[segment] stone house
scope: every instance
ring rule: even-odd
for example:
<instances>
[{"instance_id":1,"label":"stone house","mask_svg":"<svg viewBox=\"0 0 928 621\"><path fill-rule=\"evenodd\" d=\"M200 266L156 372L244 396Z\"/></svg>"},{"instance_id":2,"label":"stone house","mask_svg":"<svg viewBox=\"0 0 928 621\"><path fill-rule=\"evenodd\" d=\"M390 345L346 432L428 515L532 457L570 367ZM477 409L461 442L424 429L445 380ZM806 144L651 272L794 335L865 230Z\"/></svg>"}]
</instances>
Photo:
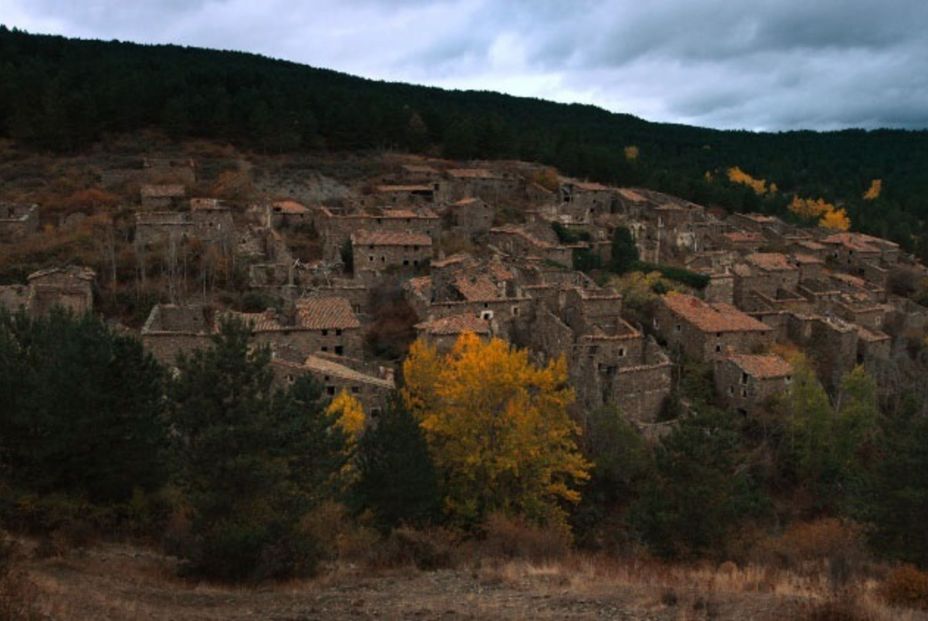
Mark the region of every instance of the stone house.
<instances>
[{"instance_id":1,"label":"stone house","mask_svg":"<svg viewBox=\"0 0 928 621\"><path fill-rule=\"evenodd\" d=\"M753 414L761 408L773 397L784 394L788 390L792 380L793 369L789 363L775 354L730 354L714 360L714 378L716 393L727 406L744 414Z\"/></svg>"},{"instance_id":2,"label":"stone house","mask_svg":"<svg viewBox=\"0 0 928 621\"><path fill-rule=\"evenodd\" d=\"M209 308L201 305L192 305L182 306L170 304L155 304L141 330L142 343L162 364L173 365L181 353L188 354L194 350L208 347L214 330L213 315Z\"/></svg>"},{"instance_id":3,"label":"stone house","mask_svg":"<svg viewBox=\"0 0 928 621\"><path fill-rule=\"evenodd\" d=\"M467 197L445 205L441 210L444 228L461 231L472 237L486 233L492 228L495 216L495 209L481 198Z\"/></svg>"},{"instance_id":4,"label":"stone house","mask_svg":"<svg viewBox=\"0 0 928 621\"><path fill-rule=\"evenodd\" d=\"M386 184L374 186L374 195L378 204L395 205L413 205L423 203L433 203L436 190L436 184L406 184L398 185Z\"/></svg>"},{"instance_id":5,"label":"stone house","mask_svg":"<svg viewBox=\"0 0 928 621\"><path fill-rule=\"evenodd\" d=\"M270 367L274 376L275 384L281 387L285 387L295 382L298 377L306 375L312 378L321 386L324 398L331 398L343 391L348 393L359 401L367 415L375 419L383 412L395 387L392 371L381 369L381 373L375 375L349 366L344 358L321 353L307 356L304 360L296 361L275 355L272 359Z\"/></svg>"},{"instance_id":6,"label":"stone house","mask_svg":"<svg viewBox=\"0 0 928 621\"><path fill-rule=\"evenodd\" d=\"M436 347L441 352L448 352L460 336L466 333L472 333L484 338L490 338L493 334L493 319L483 319L471 313L462 313L429 320L416 324L417 337L422 339Z\"/></svg>"},{"instance_id":7,"label":"stone house","mask_svg":"<svg viewBox=\"0 0 928 621\"><path fill-rule=\"evenodd\" d=\"M773 339L773 329L734 307L723 303L709 303L689 295L672 292L661 297L653 319L653 327L667 343L670 348L682 351L687 357L701 361L714 360L730 353L757 353L769 346Z\"/></svg>"},{"instance_id":8,"label":"stone house","mask_svg":"<svg viewBox=\"0 0 928 621\"><path fill-rule=\"evenodd\" d=\"M140 193L141 204L144 209L177 209L181 207L184 201L186 191L184 186L179 184L153 185L147 184L141 186Z\"/></svg>"},{"instance_id":9,"label":"stone house","mask_svg":"<svg viewBox=\"0 0 928 621\"><path fill-rule=\"evenodd\" d=\"M766 241L763 235L757 232L739 231L723 232L716 240L720 247L735 250L744 253L757 252L761 247L765 245Z\"/></svg>"},{"instance_id":10,"label":"stone house","mask_svg":"<svg viewBox=\"0 0 928 621\"><path fill-rule=\"evenodd\" d=\"M34 316L43 315L54 307L59 306L76 314L90 313L93 309L93 285L96 275L91 268L70 266L62 268L54 268L37 271L27 277L29 292L28 310Z\"/></svg>"},{"instance_id":11,"label":"stone house","mask_svg":"<svg viewBox=\"0 0 928 621\"><path fill-rule=\"evenodd\" d=\"M489 232L489 243L501 251L514 256L534 256L563 266L570 267L573 261L573 252L576 248L587 247L587 244L571 245L561 245L542 240L522 226L510 224L491 228Z\"/></svg>"},{"instance_id":12,"label":"stone house","mask_svg":"<svg viewBox=\"0 0 928 621\"><path fill-rule=\"evenodd\" d=\"M558 193L558 215L567 217L568 221L578 223L591 223L596 215L615 213L620 210L620 204L614 189L598 183L578 181L566 181L559 186Z\"/></svg>"},{"instance_id":13,"label":"stone house","mask_svg":"<svg viewBox=\"0 0 928 621\"><path fill-rule=\"evenodd\" d=\"M887 240L860 233L844 232L827 235L818 241L827 247L828 257L832 259L836 264L844 267L850 271L858 270L868 263L881 263L887 265L895 265L899 259L900 250L898 244Z\"/></svg>"},{"instance_id":14,"label":"stone house","mask_svg":"<svg viewBox=\"0 0 928 621\"><path fill-rule=\"evenodd\" d=\"M744 263L735 266L733 270L734 278L734 295L735 305L747 311L760 310L770 306L764 301L792 298L804 302L803 298L794 293L799 282L799 269L791 263L786 255L779 253L751 253L745 257Z\"/></svg>"},{"instance_id":15,"label":"stone house","mask_svg":"<svg viewBox=\"0 0 928 621\"><path fill-rule=\"evenodd\" d=\"M312 224L311 211L304 205L292 199L286 199L284 200L276 201L267 206L267 219L269 226L281 228L293 227Z\"/></svg>"},{"instance_id":16,"label":"stone house","mask_svg":"<svg viewBox=\"0 0 928 621\"><path fill-rule=\"evenodd\" d=\"M400 167L399 179L404 183L411 184L430 184L438 180L440 176L439 171L431 166L424 164L405 164Z\"/></svg>"},{"instance_id":17,"label":"stone house","mask_svg":"<svg viewBox=\"0 0 928 621\"><path fill-rule=\"evenodd\" d=\"M372 230L359 230L351 235L351 242L355 274L366 272L375 275L390 268L411 274L420 266L427 267L432 255L432 237L422 233Z\"/></svg>"},{"instance_id":18,"label":"stone house","mask_svg":"<svg viewBox=\"0 0 928 621\"><path fill-rule=\"evenodd\" d=\"M355 358L362 358L362 340L361 325L352 307L351 301L344 297L323 297L319 298L302 298L296 302L297 323L300 328L309 332L306 336L310 343L305 348L310 353L323 352Z\"/></svg>"},{"instance_id":19,"label":"stone house","mask_svg":"<svg viewBox=\"0 0 928 621\"><path fill-rule=\"evenodd\" d=\"M495 206L514 197L519 193L519 188L525 183L519 178L501 174L482 168L453 168L446 171L446 177L437 183L436 194L436 199L442 202L452 202L468 197L480 198Z\"/></svg>"},{"instance_id":20,"label":"stone house","mask_svg":"<svg viewBox=\"0 0 928 621\"><path fill-rule=\"evenodd\" d=\"M17 241L38 231L39 227L39 209L37 204L22 204L6 202L0 202L0 242L7 241Z\"/></svg>"}]
</instances>

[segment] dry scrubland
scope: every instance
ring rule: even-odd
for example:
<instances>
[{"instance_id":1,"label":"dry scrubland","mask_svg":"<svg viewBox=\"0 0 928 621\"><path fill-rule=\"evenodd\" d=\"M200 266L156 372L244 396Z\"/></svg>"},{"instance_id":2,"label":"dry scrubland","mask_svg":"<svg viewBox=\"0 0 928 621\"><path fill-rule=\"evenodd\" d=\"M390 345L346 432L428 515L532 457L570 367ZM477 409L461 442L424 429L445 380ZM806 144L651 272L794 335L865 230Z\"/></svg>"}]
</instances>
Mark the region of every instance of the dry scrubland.
<instances>
[{"instance_id":1,"label":"dry scrubland","mask_svg":"<svg viewBox=\"0 0 928 621\"><path fill-rule=\"evenodd\" d=\"M182 620L231 619L517 619L787 619L833 621L906 620L928 619L925 574L908 569L894 570L855 560L852 566L832 562L791 560L789 569L768 564L705 563L672 565L650 560L616 558L573 552L535 532L519 532L505 525L481 543L451 543L445 533L400 530L385 542L373 543L363 538L340 542L343 558L327 564L317 578L255 587L230 587L179 578L177 560L143 547L117 543L20 539L7 548L0 586L0 619L163 619ZM895 607L887 602L914 596L917 608Z\"/></svg>"}]
</instances>

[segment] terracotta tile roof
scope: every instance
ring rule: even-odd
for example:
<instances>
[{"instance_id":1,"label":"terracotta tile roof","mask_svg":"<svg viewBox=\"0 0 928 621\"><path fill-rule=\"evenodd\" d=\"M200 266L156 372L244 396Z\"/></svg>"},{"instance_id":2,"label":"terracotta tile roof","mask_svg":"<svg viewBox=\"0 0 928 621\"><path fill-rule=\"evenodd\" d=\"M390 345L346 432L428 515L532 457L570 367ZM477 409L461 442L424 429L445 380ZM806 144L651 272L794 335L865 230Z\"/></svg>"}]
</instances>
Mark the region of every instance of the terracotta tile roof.
<instances>
[{"instance_id":1,"label":"terracotta tile roof","mask_svg":"<svg viewBox=\"0 0 928 621\"><path fill-rule=\"evenodd\" d=\"M460 264L466 262L471 259L471 256L465 253L458 253L447 256L443 259L432 261L430 266L433 268L442 268L457 264Z\"/></svg>"},{"instance_id":2,"label":"terracotta tile roof","mask_svg":"<svg viewBox=\"0 0 928 621\"><path fill-rule=\"evenodd\" d=\"M758 223L765 223L776 222L777 218L768 215L752 213L747 214L740 214L744 217Z\"/></svg>"},{"instance_id":3,"label":"terracotta tile roof","mask_svg":"<svg viewBox=\"0 0 928 621\"><path fill-rule=\"evenodd\" d=\"M394 382L383 378L374 377L328 359L319 356L311 355L305 359L302 366L308 370L317 374L333 376L342 379L376 386L388 389L394 388Z\"/></svg>"},{"instance_id":4,"label":"terracotta tile roof","mask_svg":"<svg viewBox=\"0 0 928 621\"><path fill-rule=\"evenodd\" d=\"M96 276L96 272L92 269L88 267L78 266L68 266L66 267L56 267L39 270L31 273L27 276L27 281L38 279L55 274L63 273L68 276L87 281L93 281Z\"/></svg>"},{"instance_id":5,"label":"terracotta tile roof","mask_svg":"<svg viewBox=\"0 0 928 621\"><path fill-rule=\"evenodd\" d=\"M360 323L354 313L348 299L340 297L330 297L326 298L312 298L297 300L297 322L301 327L309 329L331 329L354 328L360 327Z\"/></svg>"},{"instance_id":6,"label":"terracotta tile roof","mask_svg":"<svg viewBox=\"0 0 928 621\"><path fill-rule=\"evenodd\" d=\"M850 250L861 252L879 253L880 249L870 244L879 239L854 233L841 233L833 234L821 239L822 244L840 245Z\"/></svg>"},{"instance_id":7,"label":"terracotta tile roof","mask_svg":"<svg viewBox=\"0 0 928 621\"><path fill-rule=\"evenodd\" d=\"M606 186L599 183L594 182L580 181L571 182L571 184L577 188L584 191L607 191L611 189Z\"/></svg>"},{"instance_id":8,"label":"terracotta tile roof","mask_svg":"<svg viewBox=\"0 0 928 621\"><path fill-rule=\"evenodd\" d=\"M410 173L425 174L437 174L438 171L434 168L427 165L407 164L402 166L403 170Z\"/></svg>"},{"instance_id":9,"label":"terracotta tile roof","mask_svg":"<svg viewBox=\"0 0 928 621\"><path fill-rule=\"evenodd\" d=\"M818 251L825 250L827 247L822 244L814 241L808 240L796 241L796 245L803 247L810 250L814 250Z\"/></svg>"},{"instance_id":10,"label":"terracotta tile roof","mask_svg":"<svg viewBox=\"0 0 928 621\"><path fill-rule=\"evenodd\" d=\"M262 312L254 313L242 313L231 311L226 312L221 316L229 318L237 318L251 326L254 332L262 332L279 331L286 328L278 321L276 313L273 309L269 309ZM217 320L217 329L219 324Z\"/></svg>"},{"instance_id":11,"label":"terracotta tile roof","mask_svg":"<svg viewBox=\"0 0 928 621\"><path fill-rule=\"evenodd\" d=\"M860 339L869 342L874 342L885 341L890 339L889 335L881 331L871 330L863 326L857 326L858 335Z\"/></svg>"},{"instance_id":12,"label":"terracotta tile roof","mask_svg":"<svg viewBox=\"0 0 928 621\"><path fill-rule=\"evenodd\" d=\"M185 187L180 184L175 184L153 185L149 184L141 186L140 193L142 197L151 198L162 198L181 197L185 195Z\"/></svg>"},{"instance_id":13,"label":"terracotta tile roof","mask_svg":"<svg viewBox=\"0 0 928 621\"><path fill-rule=\"evenodd\" d=\"M389 231L372 231L360 230L352 234L352 243L360 245L387 246L432 246L432 240L429 236L421 233Z\"/></svg>"},{"instance_id":14,"label":"terracotta tile roof","mask_svg":"<svg viewBox=\"0 0 928 621\"><path fill-rule=\"evenodd\" d=\"M429 298L432 285L432 280L430 276L421 276L417 277L411 278L406 282L406 286L418 295Z\"/></svg>"},{"instance_id":15,"label":"terracotta tile roof","mask_svg":"<svg viewBox=\"0 0 928 621\"><path fill-rule=\"evenodd\" d=\"M825 262L823 260L815 256L807 254L801 253L794 253L791 258L798 264L822 264Z\"/></svg>"},{"instance_id":16,"label":"terracotta tile roof","mask_svg":"<svg viewBox=\"0 0 928 621\"><path fill-rule=\"evenodd\" d=\"M479 199L472 197L467 197L459 200L450 204L452 206L468 206L477 203Z\"/></svg>"},{"instance_id":17,"label":"terracotta tile roof","mask_svg":"<svg viewBox=\"0 0 928 621\"><path fill-rule=\"evenodd\" d=\"M620 195L629 200L633 202L646 202L646 199L634 190L625 188L620 188L618 191Z\"/></svg>"},{"instance_id":18,"label":"terracotta tile roof","mask_svg":"<svg viewBox=\"0 0 928 621\"><path fill-rule=\"evenodd\" d=\"M448 175L454 178L497 179L501 178L499 175L486 169L476 168L457 168L447 170Z\"/></svg>"},{"instance_id":19,"label":"terracotta tile roof","mask_svg":"<svg viewBox=\"0 0 928 621\"><path fill-rule=\"evenodd\" d=\"M685 294L671 292L662 297L664 304L674 313L695 326L703 332L723 332L770 331L770 327L730 305L722 303L709 304L702 300Z\"/></svg>"},{"instance_id":20,"label":"terracotta tile roof","mask_svg":"<svg viewBox=\"0 0 928 621\"><path fill-rule=\"evenodd\" d=\"M759 355L741 354L731 354L726 358L731 361L745 373L750 376L761 379L770 379L789 376L793 371L792 366L785 360L779 356L774 354L763 354Z\"/></svg>"},{"instance_id":21,"label":"terracotta tile roof","mask_svg":"<svg viewBox=\"0 0 928 621\"><path fill-rule=\"evenodd\" d=\"M553 247L553 245L537 238L517 224L508 224L497 227L490 228L490 233L500 233L510 235L514 235L520 237L533 246L540 248L548 248Z\"/></svg>"},{"instance_id":22,"label":"terracotta tile roof","mask_svg":"<svg viewBox=\"0 0 928 621\"><path fill-rule=\"evenodd\" d=\"M384 209L381 214L374 217L389 219L438 219L438 215L428 209L424 208L419 210L405 209Z\"/></svg>"},{"instance_id":23,"label":"terracotta tile roof","mask_svg":"<svg viewBox=\"0 0 928 621\"><path fill-rule=\"evenodd\" d=\"M374 188L379 193L394 193L417 192L433 192L434 188L428 185L420 184L411 184L401 185L379 185Z\"/></svg>"},{"instance_id":24,"label":"terracotta tile roof","mask_svg":"<svg viewBox=\"0 0 928 621\"><path fill-rule=\"evenodd\" d=\"M505 281L513 279L515 275L513 271L498 261L491 261L484 267L490 275L498 281Z\"/></svg>"},{"instance_id":25,"label":"terracotta tile roof","mask_svg":"<svg viewBox=\"0 0 928 621\"><path fill-rule=\"evenodd\" d=\"M766 271L794 271L797 269L794 265L790 264L786 255L779 253L754 253L747 256L746 260L752 264Z\"/></svg>"},{"instance_id":26,"label":"terracotta tile roof","mask_svg":"<svg viewBox=\"0 0 928 621\"><path fill-rule=\"evenodd\" d=\"M498 288L487 275L471 276L460 274L454 279L454 286L467 301L478 301L495 300L501 297Z\"/></svg>"},{"instance_id":27,"label":"terracotta tile roof","mask_svg":"<svg viewBox=\"0 0 928 621\"><path fill-rule=\"evenodd\" d=\"M420 323L415 326L419 330L435 336L448 335L455 335L467 332L483 335L489 335L490 331L487 321L481 319L471 314L458 314L449 316Z\"/></svg>"},{"instance_id":28,"label":"terracotta tile roof","mask_svg":"<svg viewBox=\"0 0 928 621\"><path fill-rule=\"evenodd\" d=\"M288 199L286 200L278 201L273 203L272 207L276 212L293 215L304 214L309 212L309 209L295 200Z\"/></svg>"},{"instance_id":29,"label":"terracotta tile roof","mask_svg":"<svg viewBox=\"0 0 928 621\"><path fill-rule=\"evenodd\" d=\"M764 238L762 234L754 232L738 231L728 233L724 233L722 236L730 241L734 243L763 242Z\"/></svg>"}]
</instances>

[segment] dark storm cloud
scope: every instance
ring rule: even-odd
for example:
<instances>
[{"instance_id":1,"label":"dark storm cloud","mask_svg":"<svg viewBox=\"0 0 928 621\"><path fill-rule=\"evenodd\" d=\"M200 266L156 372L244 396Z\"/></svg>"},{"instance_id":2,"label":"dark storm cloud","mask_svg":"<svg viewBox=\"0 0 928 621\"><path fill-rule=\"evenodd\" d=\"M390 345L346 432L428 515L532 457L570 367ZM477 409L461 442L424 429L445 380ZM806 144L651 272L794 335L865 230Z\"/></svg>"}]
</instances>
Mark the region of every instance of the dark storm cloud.
<instances>
[{"instance_id":1,"label":"dark storm cloud","mask_svg":"<svg viewBox=\"0 0 928 621\"><path fill-rule=\"evenodd\" d=\"M81 36L242 49L373 77L461 88L489 89L558 100L586 102L656 120L745 128L928 127L928 2L913 0L878 2L870 0L652 0L576 1L534 0L317 0L301 2L278 0L161 0L156 2L0 0L0 21L31 30Z\"/></svg>"}]
</instances>

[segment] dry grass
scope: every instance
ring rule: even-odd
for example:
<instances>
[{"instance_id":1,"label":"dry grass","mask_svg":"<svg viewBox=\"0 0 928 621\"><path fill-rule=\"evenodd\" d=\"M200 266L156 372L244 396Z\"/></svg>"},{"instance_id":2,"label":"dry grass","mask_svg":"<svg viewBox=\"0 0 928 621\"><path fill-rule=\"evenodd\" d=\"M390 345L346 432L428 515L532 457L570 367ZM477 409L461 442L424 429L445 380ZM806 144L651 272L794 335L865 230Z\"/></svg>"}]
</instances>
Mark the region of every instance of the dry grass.
<instances>
[{"instance_id":1,"label":"dry grass","mask_svg":"<svg viewBox=\"0 0 928 621\"><path fill-rule=\"evenodd\" d=\"M455 567L418 570L415 554L378 564L375 558L340 559L329 563L319 577L251 588L186 581L177 577L175 559L137 547L115 544L101 544L52 559L28 558L18 568L35 587L39 609L54 619L194 619L433 618L442 617L528 619L796 619L850 621L902 619L908 621L928 618L922 611L889 608L879 594L879 583L872 579L856 581L839 594L832 593L828 577L799 575L789 570L751 565L672 565L649 559L621 559L573 553L543 560L482 555L477 548L463 546L454 557ZM417 541L443 541L439 535L416 534ZM411 545L408 539L399 539L400 549Z\"/></svg>"}]
</instances>

